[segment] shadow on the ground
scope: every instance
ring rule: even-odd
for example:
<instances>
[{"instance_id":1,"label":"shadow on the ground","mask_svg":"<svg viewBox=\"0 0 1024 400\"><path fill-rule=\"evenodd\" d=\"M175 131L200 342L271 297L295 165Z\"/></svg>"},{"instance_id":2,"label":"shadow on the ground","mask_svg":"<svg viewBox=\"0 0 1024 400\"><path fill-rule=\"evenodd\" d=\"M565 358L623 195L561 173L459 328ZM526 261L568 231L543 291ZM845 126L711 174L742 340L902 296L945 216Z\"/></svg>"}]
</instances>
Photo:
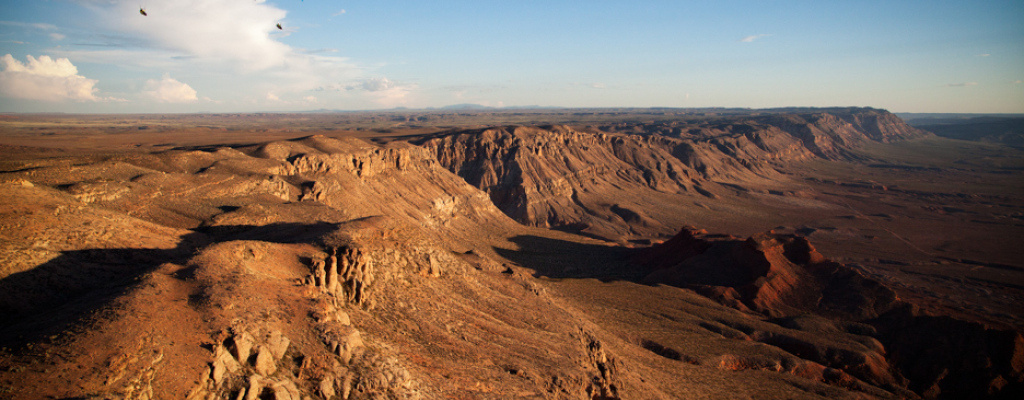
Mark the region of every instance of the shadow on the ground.
<instances>
[{"instance_id":1,"label":"shadow on the ground","mask_svg":"<svg viewBox=\"0 0 1024 400\"><path fill-rule=\"evenodd\" d=\"M67 330L81 322L87 322L91 315L104 309L125 292L131 290L134 283L142 276L168 263L184 266L197 251L214 243L238 240L255 240L277 243L317 242L319 238L337 229L337 225L329 223L299 224L295 223L282 223L263 226L242 225L203 227L181 237L178 247L168 249L108 248L65 251L59 256L32 269L10 275L0 280L0 348L18 348L28 343L37 343Z\"/></svg>"},{"instance_id":2,"label":"shadow on the ground","mask_svg":"<svg viewBox=\"0 0 1024 400\"><path fill-rule=\"evenodd\" d=\"M604 281L621 280L638 281L649 272L628 262L629 258L637 253L638 249L629 248L616 245L588 244L530 235L519 235L509 240L518 245L519 251L494 247L497 254L524 267L534 270L534 276L558 279L567 278L583 279L588 278L598 279Z\"/></svg>"}]
</instances>

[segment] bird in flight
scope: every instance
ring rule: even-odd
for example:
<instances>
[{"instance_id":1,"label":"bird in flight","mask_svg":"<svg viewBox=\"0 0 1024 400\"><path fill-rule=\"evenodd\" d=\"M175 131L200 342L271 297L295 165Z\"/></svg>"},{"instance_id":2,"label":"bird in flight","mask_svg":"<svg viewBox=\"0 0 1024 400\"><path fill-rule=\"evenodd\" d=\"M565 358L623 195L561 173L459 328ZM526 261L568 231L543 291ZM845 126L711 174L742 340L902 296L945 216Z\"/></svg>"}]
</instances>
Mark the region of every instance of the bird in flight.
<instances>
[{"instance_id":1,"label":"bird in flight","mask_svg":"<svg viewBox=\"0 0 1024 400\"><path fill-rule=\"evenodd\" d=\"M283 30L283 28L281 24L279 23L277 25L276 23L276 27L280 30Z\"/></svg>"},{"instance_id":2,"label":"bird in flight","mask_svg":"<svg viewBox=\"0 0 1024 400\"><path fill-rule=\"evenodd\" d=\"M140 8L139 12L140 10L141 15L146 16L148 15L144 9L140 7Z\"/></svg>"}]
</instances>

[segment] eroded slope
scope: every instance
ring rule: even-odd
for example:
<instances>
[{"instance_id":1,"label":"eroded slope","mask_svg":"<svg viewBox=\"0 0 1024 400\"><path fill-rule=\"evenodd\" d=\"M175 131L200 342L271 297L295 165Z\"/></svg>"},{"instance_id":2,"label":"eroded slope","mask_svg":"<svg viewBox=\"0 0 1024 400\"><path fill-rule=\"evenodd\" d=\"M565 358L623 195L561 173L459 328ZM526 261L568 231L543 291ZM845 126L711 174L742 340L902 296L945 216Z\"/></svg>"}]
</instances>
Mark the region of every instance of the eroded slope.
<instances>
[{"instance_id":1,"label":"eroded slope","mask_svg":"<svg viewBox=\"0 0 1024 400\"><path fill-rule=\"evenodd\" d=\"M564 126L528 127L514 126L437 134L422 142L443 165L486 193L504 213L524 224L578 232L610 240L663 236L668 237L683 223L708 220L709 212L749 213L751 207L728 196L736 188L762 190L766 184L786 180L776 168L811 158L839 159L852 157L851 150L866 142L884 142L905 140L926 135L884 111L864 109L831 114L826 112L723 119L663 126L628 125L641 134L610 134L599 131L583 131ZM801 193L792 193L800 201Z\"/></svg>"}]
</instances>

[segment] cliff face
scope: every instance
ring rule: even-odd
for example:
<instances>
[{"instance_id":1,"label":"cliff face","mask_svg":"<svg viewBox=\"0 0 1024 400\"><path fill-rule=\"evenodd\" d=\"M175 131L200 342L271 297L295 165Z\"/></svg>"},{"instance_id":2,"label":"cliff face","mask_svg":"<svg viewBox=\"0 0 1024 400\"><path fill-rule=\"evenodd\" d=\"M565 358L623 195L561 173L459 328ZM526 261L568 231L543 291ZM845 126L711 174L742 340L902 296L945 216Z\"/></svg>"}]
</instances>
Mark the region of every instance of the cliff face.
<instances>
[{"instance_id":1,"label":"cliff face","mask_svg":"<svg viewBox=\"0 0 1024 400\"><path fill-rule=\"evenodd\" d=\"M382 215L390 215L427 228L451 227L448 231L460 232L470 238L498 225L507 230L513 222L495 208L491 201L478 190L443 168L431 153L422 148L400 141L381 148L355 139L344 141L318 137L311 137L300 141L275 143L274 146L290 146L288 153L282 151L273 158L289 163L295 168L291 179L297 192L294 200L318 202L335 208L354 218ZM267 154L267 150L260 148L254 154L259 155Z\"/></svg>"},{"instance_id":2,"label":"cliff face","mask_svg":"<svg viewBox=\"0 0 1024 400\"><path fill-rule=\"evenodd\" d=\"M560 227L591 223L593 195L628 198L641 189L673 193L693 191L701 178L671 153L670 144L656 138L622 137L578 132L566 127L535 128L508 127L451 135L426 142L424 146L435 153L439 162L488 194L493 202L506 214L523 223L547 227ZM644 221L640 215L636 221Z\"/></svg>"},{"instance_id":3,"label":"cliff face","mask_svg":"<svg viewBox=\"0 0 1024 400\"><path fill-rule=\"evenodd\" d=\"M421 142L443 166L488 194L495 205L510 217L524 224L570 230L607 238L630 236L670 235L677 223L669 217L647 215L642 210L673 208L670 204L681 198L713 198L722 190L718 183L742 184L779 178L775 166L813 158L837 159L847 157L848 151L867 141L885 142L920 137L926 133L908 126L892 114L879 110L860 109L846 112L795 114L726 118L664 128L648 127L657 134L611 134L593 130L583 132L565 126L527 127L513 126L480 130L449 132ZM659 193L676 195L673 200L659 200Z\"/></svg>"}]
</instances>

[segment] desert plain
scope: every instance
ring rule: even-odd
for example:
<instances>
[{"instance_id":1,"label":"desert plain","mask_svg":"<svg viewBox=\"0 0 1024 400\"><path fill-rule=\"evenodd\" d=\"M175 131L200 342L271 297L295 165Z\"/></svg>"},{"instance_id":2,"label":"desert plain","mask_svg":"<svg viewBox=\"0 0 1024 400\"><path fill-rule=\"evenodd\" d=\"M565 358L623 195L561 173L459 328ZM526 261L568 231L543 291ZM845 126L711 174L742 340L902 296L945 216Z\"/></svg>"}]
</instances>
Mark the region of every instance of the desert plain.
<instances>
[{"instance_id":1,"label":"desert plain","mask_svg":"<svg viewBox=\"0 0 1024 400\"><path fill-rule=\"evenodd\" d=\"M0 114L0 399L611 399L1022 398L1024 394L1024 150L1019 145L1019 121L1001 121L995 136L990 120L910 124L888 111L868 108L796 108L788 109L597 109L445 110L324 113L88 115Z\"/></svg>"}]
</instances>

